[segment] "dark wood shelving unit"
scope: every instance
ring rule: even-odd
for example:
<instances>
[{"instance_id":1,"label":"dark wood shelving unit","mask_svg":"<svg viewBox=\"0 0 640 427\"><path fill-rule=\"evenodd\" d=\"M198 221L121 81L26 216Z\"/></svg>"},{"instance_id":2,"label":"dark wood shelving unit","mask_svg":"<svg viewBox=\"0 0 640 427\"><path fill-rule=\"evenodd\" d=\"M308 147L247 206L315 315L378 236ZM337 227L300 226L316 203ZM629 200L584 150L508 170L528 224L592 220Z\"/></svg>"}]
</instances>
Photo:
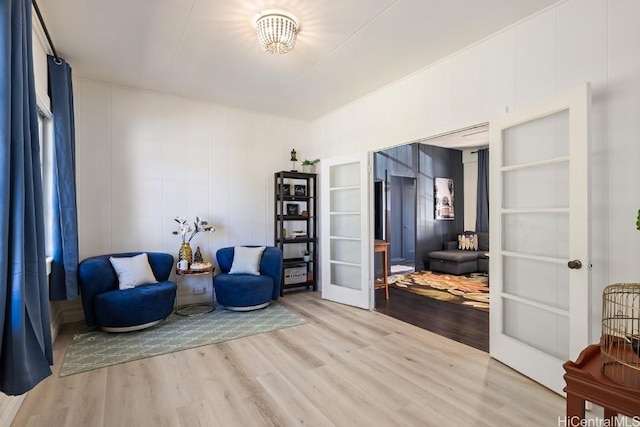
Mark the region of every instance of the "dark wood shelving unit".
<instances>
[{"instance_id":1,"label":"dark wood shelving unit","mask_svg":"<svg viewBox=\"0 0 640 427\"><path fill-rule=\"evenodd\" d=\"M282 250L284 255L281 289L281 296L287 290L305 288L317 291L317 273L318 269L317 256L317 238L318 226L317 222L318 204L317 174L313 174L290 171L282 171L274 173L274 245ZM309 261L304 261L301 251L305 249L311 252ZM304 236L290 237L295 230L303 232ZM290 213L288 204L297 205L297 211ZM301 214L306 211L306 215Z\"/></svg>"}]
</instances>

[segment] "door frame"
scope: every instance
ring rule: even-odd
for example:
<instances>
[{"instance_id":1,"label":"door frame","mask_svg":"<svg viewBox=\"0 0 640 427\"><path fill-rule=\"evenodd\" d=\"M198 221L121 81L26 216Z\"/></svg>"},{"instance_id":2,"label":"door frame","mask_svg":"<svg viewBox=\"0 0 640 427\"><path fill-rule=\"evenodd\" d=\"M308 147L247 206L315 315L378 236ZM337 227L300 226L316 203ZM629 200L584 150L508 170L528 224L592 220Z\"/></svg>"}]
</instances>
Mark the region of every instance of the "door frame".
<instances>
[{"instance_id":1,"label":"door frame","mask_svg":"<svg viewBox=\"0 0 640 427\"><path fill-rule=\"evenodd\" d=\"M388 205L393 205L394 197L398 197L401 203L399 209L386 211L391 214L386 216L387 223L386 227L388 231L386 240L390 243L389 249L393 248L394 243L398 245L397 249L400 254L400 258L395 258L396 262L407 262L406 253L406 243L404 227L406 223L404 221L406 209L405 200L405 192L407 180L411 180L413 188L412 197L413 201L411 217L413 231L413 259L409 261L415 264L416 254L417 213L417 177L401 175L388 175L388 190L390 194ZM392 223L394 218L398 218L399 229L399 237L394 232L394 228ZM392 264L392 250L389 250L389 264ZM394 196L394 191L397 191L398 195Z\"/></svg>"}]
</instances>

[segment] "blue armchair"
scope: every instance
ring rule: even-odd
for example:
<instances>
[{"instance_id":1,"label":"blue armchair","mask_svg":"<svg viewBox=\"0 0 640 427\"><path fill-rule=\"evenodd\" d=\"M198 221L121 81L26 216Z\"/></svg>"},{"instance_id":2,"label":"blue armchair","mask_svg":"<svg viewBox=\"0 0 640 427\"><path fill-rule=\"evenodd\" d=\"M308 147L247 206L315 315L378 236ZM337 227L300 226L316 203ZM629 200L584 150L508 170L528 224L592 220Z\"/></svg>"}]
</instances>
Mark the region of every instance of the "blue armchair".
<instances>
[{"instance_id":1,"label":"blue armchair","mask_svg":"<svg viewBox=\"0 0 640 427\"><path fill-rule=\"evenodd\" d=\"M155 325L166 318L172 312L176 295L177 287L175 282L168 280L174 264L174 258L171 254L147 252L150 267L158 283L143 285L130 289L120 290L117 275L109 259L111 257L117 258L130 257L140 254L142 252L134 252L95 256L84 260L79 264L78 275L86 324L90 326L99 326L104 330L110 332L124 332L142 329Z\"/></svg>"},{"instance_id":2,"label":"blue armchair","mask_svg":"<svg viewBox=\"0 0 640 427\"><path fill-rule=\"evenodd\" d=\"M275 247L267 246L262 255L259 267L260 275L244 274L229 274L233 263L234 253L234 247L221 248L217 251L216 256L220 272L213 280L217 303L229 310L242 311L249 311L263 308L279 298L281 285L283 257L281 249Z\"/></svg>"}]
</instances>

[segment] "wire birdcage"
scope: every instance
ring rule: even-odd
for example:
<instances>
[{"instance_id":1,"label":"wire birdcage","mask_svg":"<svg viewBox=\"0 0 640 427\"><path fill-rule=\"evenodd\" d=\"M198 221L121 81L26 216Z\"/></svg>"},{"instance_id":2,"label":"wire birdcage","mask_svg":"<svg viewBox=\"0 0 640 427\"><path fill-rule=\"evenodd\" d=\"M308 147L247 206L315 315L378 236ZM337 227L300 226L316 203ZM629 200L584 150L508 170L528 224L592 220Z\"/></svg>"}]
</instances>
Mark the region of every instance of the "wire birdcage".
<instances>
[{"instance_id":1,"label":"wire birdcage","mask_svg":"<svg viewBox=\"0 0 640 427\"><path fill-rule=\"evenodd\" d=\"M640 284L615 284L606 287L603 292L602 331L601 344L601 369L603 374L612 381L623 386L640 390Z\"/></svg>"}]
</instances>

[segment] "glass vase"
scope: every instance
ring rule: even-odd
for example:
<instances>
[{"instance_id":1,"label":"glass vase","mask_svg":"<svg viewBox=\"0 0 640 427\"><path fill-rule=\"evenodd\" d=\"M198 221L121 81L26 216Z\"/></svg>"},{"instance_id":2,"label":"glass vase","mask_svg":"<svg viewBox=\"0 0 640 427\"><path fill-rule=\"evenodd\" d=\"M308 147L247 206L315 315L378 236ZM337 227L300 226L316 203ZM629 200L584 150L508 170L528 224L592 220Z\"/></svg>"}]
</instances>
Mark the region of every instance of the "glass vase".
<instances>
[{"instance_id":1,"label":"glass vase","mask_svg":"<svg viewBox=\"0 0 640 427\"><path fill-rule=\"evenodd\" d=\"M187 261L190 266L192 262L192 250L189 243L187 241L186 243L182 243L182 244L179 251L179 261L183 260Z\"/></svg>"}]
</instances>

